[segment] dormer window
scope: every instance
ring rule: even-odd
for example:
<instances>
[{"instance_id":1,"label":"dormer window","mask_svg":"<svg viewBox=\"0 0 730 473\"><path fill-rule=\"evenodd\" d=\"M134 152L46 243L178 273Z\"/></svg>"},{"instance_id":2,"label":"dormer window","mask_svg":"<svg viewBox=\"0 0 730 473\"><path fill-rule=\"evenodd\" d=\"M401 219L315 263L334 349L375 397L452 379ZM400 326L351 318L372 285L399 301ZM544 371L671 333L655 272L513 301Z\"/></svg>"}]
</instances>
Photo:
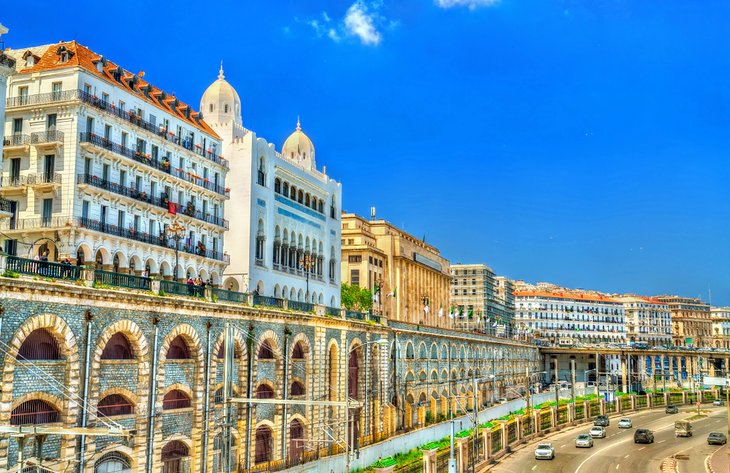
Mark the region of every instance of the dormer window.
<instances>
[{"instance_id":1,"label":"dormer window","mask_svg":"<svg viewBox=\"0 0 730 473\"><path fill-rule=\"evenodd\" d=\"M60 63L64 63L68 62L71 56L71 52L64 46L60 46L57 51L57 53L59 56L59 61Z\"/></svg>"},{"instance_id":2,"label":"dormer window","mask_svg":"<svg viewBox=\"0 0 730 473\"><path fill-rule=\"evenodd\" d=\"M33 55L29 55L26 59L26 66L29 67L35 65L35 58Z\"/></svg>"}]
</instances>

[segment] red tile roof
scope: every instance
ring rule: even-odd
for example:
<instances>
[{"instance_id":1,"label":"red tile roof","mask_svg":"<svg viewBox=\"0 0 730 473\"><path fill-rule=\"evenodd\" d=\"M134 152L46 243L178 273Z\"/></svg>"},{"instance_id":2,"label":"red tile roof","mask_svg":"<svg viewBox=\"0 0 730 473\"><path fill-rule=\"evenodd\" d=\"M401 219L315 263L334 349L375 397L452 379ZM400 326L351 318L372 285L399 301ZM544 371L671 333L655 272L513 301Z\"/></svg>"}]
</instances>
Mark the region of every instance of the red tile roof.
<instances>
[{"instance_id":1,"label":"red tile roof","mask_svg":"<svg viewBox=\"0 0 730 473\"><path fill-rule=\"evenodd\" d=\"M617 303L620 301L604 295L588 293L568 292L558 292L536 291L515 291L514 294L517 297L541 297L557 299L566 299L597 302Z\"/></svg>"},{"instance_id":2,"label":"red tile roof","mask_svg":"<svg viewBox=\"0 0 730 473\"><path fill-rule=\"evenodd\" d=\"M121 68L113 62L105 59L106 64L100 72L97 68L97 64L103 57L75 41L70 42L62 42L49 46L45 52L33 66L19 69L20 74L72 67L81 67L91 74L103 79L117 87L121 88L135 95L140 99L176 117L194 127L216 138L221 139L210 126L203 120L198 121L194 118L200 116L199 112L192 112L192 107L179 101L175 109L170 105L177 99L173 96L168 96L162 103L152 98L164 92L148 83L143 78ZM58 53L61 47L65 47L70 54L69 60L62 63ZM122 81L115 80L113 73L119 69L122 71ZM136 88L132 88L129 83L131 78L136 78ZM146 86L150 87L149 98L142 91ZM184 113L186 108L190 108L191 112L189 118Z\"/></svg>"}]
</instances>

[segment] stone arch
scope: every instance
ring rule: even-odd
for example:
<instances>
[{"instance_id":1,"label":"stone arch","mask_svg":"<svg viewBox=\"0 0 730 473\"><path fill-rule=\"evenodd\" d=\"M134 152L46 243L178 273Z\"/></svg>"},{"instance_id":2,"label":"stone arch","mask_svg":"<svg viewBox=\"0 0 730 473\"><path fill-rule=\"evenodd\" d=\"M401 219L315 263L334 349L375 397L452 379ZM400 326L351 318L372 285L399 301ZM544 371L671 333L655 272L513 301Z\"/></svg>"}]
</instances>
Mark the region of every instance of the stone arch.
<instances>
[{"instance_id":1,"label":"stone arch","mask_svg":"<svg viewBox=\"0 0 730 473\"><path fill-rule=\"evenodd\" d=\"M94 249L92 256L92 261L97 264L97 269L101 269L98 265L107 266L111 265L111 257L112 259L110 252L103 246L101 245Z\"/></svg>"},{"instance_id":2,"label":"stone arch","mask_svg":"<svg viewBox=\"0 0 730 473\"><path fill-rule=\"evenodd\" d=\"M219 287L221 285L221 281L219 273L216 271L212 271L210 277L212 283L215 287Z\"/></svg>"},{"instance_id":3,"label":"stone arch","mask_svg":"<svg viewBox=\"0 0 730 473\"><path fill-rule=\"evenodd\" d=\"M442 343L441 348L441 361L445 361L448 360L449 356L448 348L447 347L446 343Z\"/></svg>"},{"instance_id":4,"label":"stone arch","mask_svg":"<svg viewBox=\"0 0 730 473\"><path fill-rule=\"evenodd\" d=\"M434 360L437 360L438 358L438 347L436 343L437 342L433 342L431 346L430 354L430 358Z\"/></svg>"},{"instance_id":5,"label":"stone arch","mask_svg":"<svg viewBox=\"0 0 730 473\"><path fill-rule=\"evenodd\" d=\"M150 275L157 274L163 276L170 276L172 275L170 263L166 261L162 261L159 265L158 262L151 258L145 262L145 269L149 268Z\"/></svg>"},{"instance_id":6,"label":"stone arch","mask_svg":"<svg viewBox=\"0 0 730 473\"><path fill-rule=\"evenodd\" d=\"M209 279L209 275L206 269L205 268L201 268L198 274L201 279L205 282L206 281Z\"/></svg>"},{"instance_id":7,"label":"stone arch","mask_svg":"<svg viewBox=\"0 0 730 473\"><path fill-rule=\"evenodd\" d=\"M93 262L93 258L94 254L90 246L86 243L81 243L76 249L76 259L78 263L85 264Z\"/></svg>"},{"instance_id":8,"label":"stone arch","mask_svg":"<svg viewBox=\"0 0 730 473\"><path fill-rule=\"evenodd\" d=\"M273 296L276 298L281 298L281 294L282 290L279 284L277 283L274 288L274 292Z\"/></svg>"},{"instance_id":9,"label":"stone arch","mask_svg":"<svg viewBox=\"0 0 730 473\"><path fill-rule=\"evenodd\" d=\"M223 284L223 288L227 290L238 292L240 292L240 290L238 282L234 277L228 277L224 280Z\"/></svg>"},{"instance_id":10,"label":"stone arch","mask_svg":"<svg viewBox=\"0 0 730 473\"><path fill-rule=\"evenodd\" d=\"M121 250L117 250L114 254L112 258L112 262L113 268L116 272L118 272L125 268L128 268L129 262L128 264L128 259L125 253Z\"/></svg>"},{"instance_id":11,"label":"stone arch","mask_svg":"<svg viewBox=\"0 0 730 473\"><path fill-rule=\"evenodd\" d=\"M420 359L427 359L430 357L429 356L425 341L421 341L419 345L419 355L418 355Z\"/></svg>"},{"instance_id":12,"label":"stone arch","mask_svg":"<svg viewBox=\"0 0 730 473\"><path fill-rule=\"evenodd\" d=\"M97 450L90 461L89 459L89 467L92 471L96 471L95 468L99 462L103 462L106 455L116 453L123 455L129 461L130 467L129 471L138 471L138 463L132 448L120 443L113 443L98 451Z\"/></svg>"},{"instance_id":13,"label":"stone arch","mask_svg":"<svg viewBox=\"0 0 730 473\"><path fill-rule=\"evenodd\" d=\"M268 341L270 347L273 353L275 360L279 363L282 357L281 348L281 344L278 335L274 331L269 329L265 331L260 334L257 341L255 345L255 349L253 355L257 361L261 347L264 343Z\"/></svg>"},{"instance_id":14,"label":"stone arch","mask_svg":"<svg viewBox=\"0 0 730 473\"><path fill-rule=\"evenodd\" d=\"M143 267L143 265L142 260L140 256L135 254L129 258L129 265L130 269L134 270L137 274L140 274L145 271L145 267Z\"/></svg>"},{"instance_id":15,"label":"stone arch","mask_svg":"<svg viewBox=\"0 0 730 473\"><path fill-rule=\"evenodd\" d=\"M339 345L336 340L330 339L327 346L327 382L328 394L327 396L328 400L338 400L340 396L339 381L339 351L340 353Z\"/></svg>"},{"instance_id":16,"label":"stone arch","mask_svg":"<svg viewBox=\"0 0 730 473\"><path fill-rule=\"evenodd\" d=\"M198 277L198 274L197 269L194 265L190 264L185 270L184 277L186 278L190 278L190 277L194 278Z\"/></svg>"},{"instance_id":17,"label":"stone arch","mask_svg":"<svg viewBox=\"0 0 730 473\"><path fill-rule=\"evenodd\" d=\"M413 344L410 340L406 344L405 356L406 354L406 359L413 359L415 358L415 354Z\"/></svg>"}]
</instances>

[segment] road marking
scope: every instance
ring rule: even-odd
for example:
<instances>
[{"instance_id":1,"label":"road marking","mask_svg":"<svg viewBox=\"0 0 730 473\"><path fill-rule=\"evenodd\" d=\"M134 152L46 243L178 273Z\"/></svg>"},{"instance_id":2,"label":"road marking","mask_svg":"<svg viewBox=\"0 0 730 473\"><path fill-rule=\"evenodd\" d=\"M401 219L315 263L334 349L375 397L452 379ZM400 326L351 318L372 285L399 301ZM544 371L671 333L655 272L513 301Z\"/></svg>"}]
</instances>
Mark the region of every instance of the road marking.
<instances>
[{"instance_id":1,"label":"road marking","mask_svg":"<svg viewBox=\"0 0 730 473\"><path fill-rule=\"evenodd\" d=\"M645 446L638 449L640 451L648 447Z\"/></svg>"},{"instance_id":2,"label":"road marking","mask_svg":"<svg viewBox=\"0 0 730 473\"><path fill-rule=\"evenodd\" d=\"M630 455L631 454L628 454L624 456L624 459L628 458Z\"/></svg>"},{"instance_id":3,"label":"road marking","mask_svg":"<svg viewBox=\"0 0 730 473\"><path fill-rule=\"evenodd\" d=\"M537 465L534 465L531 470L533 470L534 471L537 467Z\"/></svg>"},{"instance_id":4,"label":"road marking","mask_svg":"<svg viewBox=\"0 0 730 473\"><path fill-rule=\"evenodd\" d=\"M567 444L564 444L563 446L562 444L560 448L562 448L566 447Z\"/></svg>"},{"instance_id":5,"label":"road marking","mask_svg":"<svg viewBox=\"0 0 730 473\"><path fill-rule=\"evenodd\" d=\"M618 470L620 466L620 464L617 464L616 466L616 470Z\"/></svg>"},{"instance_id":6,"label":"road marking","mask_svg":"<svg viewBox=\"0 0 730 473\"><path fill-rule=\"evenodd\" d=\"M660 441L656 442L658 443L662 443L666 441L667 440L662 440Z\"/></svg>"}]
</instances>

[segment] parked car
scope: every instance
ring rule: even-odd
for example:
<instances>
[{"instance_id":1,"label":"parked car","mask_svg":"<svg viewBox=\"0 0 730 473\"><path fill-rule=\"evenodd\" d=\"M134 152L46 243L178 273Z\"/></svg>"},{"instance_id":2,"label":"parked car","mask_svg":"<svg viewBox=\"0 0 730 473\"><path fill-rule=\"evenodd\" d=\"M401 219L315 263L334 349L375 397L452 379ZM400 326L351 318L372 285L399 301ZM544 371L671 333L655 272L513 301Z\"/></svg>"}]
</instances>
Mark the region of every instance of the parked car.
<instances>
[{"instance_id":1,"label":"parked car","mask_svg":"<svg viewBox=\"0 0 730 473\"><path fill-rule=\"evenodd\" d=\"M690 422L685 420L675 421L675 437L691 437L693 434L692 430L692 426Z\"/></svg>"},{"instance_id":2,"label":"parked car","mask_svg":"<svg viewBox=\"0 0 730 473\"><path fill-rule=\"evenodd\" d=\"M724 400L720 399L716 399L713 401L713 405L716 406L723 406L724 404Z\"/></svg>"},{"instance_id":3,"label":"parked car","mask_svg":"<svg viewBox=\"0 0 730 473\"><path fill-rule=\"evenodd\" d=\"M547 459L552 460L555 456L555 450L552 443L540 443L535 450L535 459Z\"/></svg>"},{"instance_id":4,"label":"parked car","mask_svg":"<svg viewBox=\"0 0 730 473\"><path fill-rule=\"evenodd\" d=\"M582 434L578 435L575 441L575 446L578 448L589 448L593 447L593 439L591 435L589 434Z\"/></svg>"},{"instance_id":5,"label":"parked car","mask_svg":"<svg viewBox=\"0 0 730 473\"><path fill-rule=\"evenodd\" d=\"M667 405L665 409L665 413L668 414L675 414L679 412L678 407L674 405Z\"/></svg>"},{"instance_id":6,"label":"parked car","mask_svg":"<svg viewBox=\"0 0 730 473\"><path fill-rule=\"evenodd\" d=\"M710 445L723 445L727 443L727 437L725 434L718 432L711 432L708 436L707 441L709 446Z\"/></svg>"},{"instance_id":7,"label":"parked car","mask_svg":"<svg viewBox=\"0 0 730 473\"><path fill-rule=\"evenodd\" d=\"M636 429L634 436L634 443L654 443L654 435L650 430L646 429Z\"/></svg>"},{"instance_id":8,"label":"parked car","mask_svg":"<svg viewBox=\"0 0 730 473\"><path fill-rule=\"evenodd\" d=\"M610 421L608 417L604 415L598 415L594 420L594 425L597 426L606 427L610 425Z\"/></svg>"},{"instance_id":9,"label":"parked car","mask_svg":"<svg viewBox=\"0 0 730 473\"><path fill-rule=\"evenodd\" d=\"M618 424L618 428L631 428L633 427L631 419L627 418L623 418L619 420Z\"/></svg>"},{"instance_id":10,"label":"parked car","mask_svg":"<svg viewBox=\"0 0 730 473\"><path fill-rule=\"evenodd\" d=\"M500 398L495 401L499 404L503 404L508 402L507 398Z\"/></svg>"},{"instance_id":11,"label":"parked car","mask_svg":"<svg viewBox=\"0 0 730 473\"><path fill-rule=\"evenodd\" d=\"M603 427L599 426L595 426L590 429L589 433L592 438L605 438L606 436L606 429Z\"/></svg>"}]
</instances>

